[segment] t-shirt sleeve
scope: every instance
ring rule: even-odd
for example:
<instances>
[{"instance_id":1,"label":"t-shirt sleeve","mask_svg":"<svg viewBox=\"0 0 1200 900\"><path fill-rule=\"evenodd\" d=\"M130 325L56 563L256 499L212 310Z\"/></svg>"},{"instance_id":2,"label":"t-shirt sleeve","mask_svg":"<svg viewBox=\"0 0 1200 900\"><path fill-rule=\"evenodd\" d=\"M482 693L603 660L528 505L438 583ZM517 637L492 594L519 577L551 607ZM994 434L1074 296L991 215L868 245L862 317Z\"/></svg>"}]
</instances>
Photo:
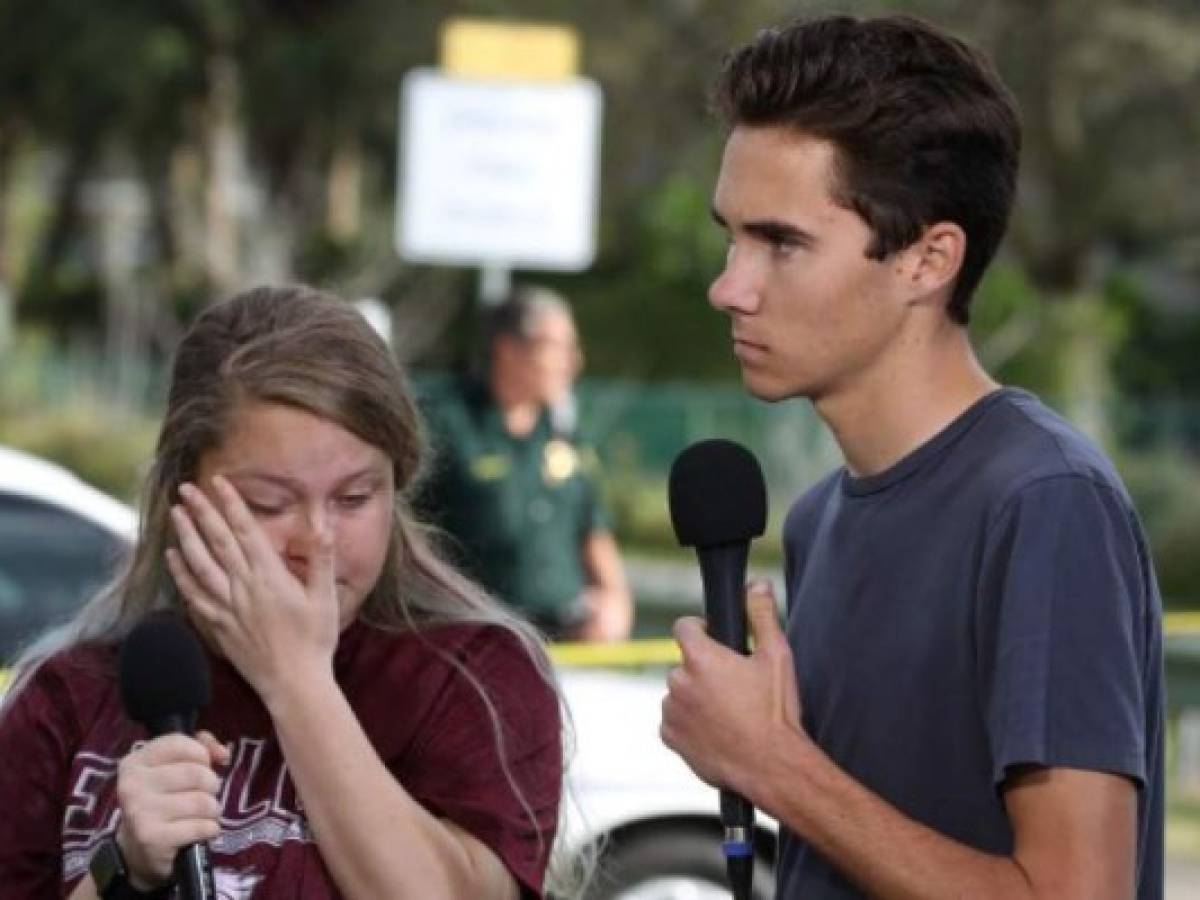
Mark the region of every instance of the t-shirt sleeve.
<instances>
[{"instance_id":1,"label":"t-shirt sleeve","mask_svg":"<svg viewBox=\"0 0 1200 900\"><path fill-rule=\"evenodd\" d=\"M431 724L404 782L411 795L435 814L455 822L493 850L517 879L524 897L542 897L545 873L556 831L562 780L562 738L557 694L538 671L522 644L505 629L487 627L455 655L487 693L487 703L464 673L452 671L427 719Z\"/></svg>"},{"instance_id":2,"label":"t-shirt sleeve","mask_svg":"<svg viewBox=\"0 0 1200 900\"><path fill-rule=\"evenodd\" d=\"M1155 595L1144 575L1150 569L1131 509L1113 489L1083 476L1059 476L1035 482L1010 499L990 529L985 545L976 634L983 706L992 754L994 780L999 785L1013 767L1023 765L1076 768L1127 775L1143 785L1147 774L1144 750L1146 711L1147 621Z\"/></svg>"},{"instance_id":3,"label":"t-shirt sleeve","mask_svg":"<svg viewBox=\"0 0 1200 900\"><path fill-rule=\"evenodd\" d=\"M68 720L71 703L64 684L49 664L44 664L14 697L8 698L0 714L0 864L0 896L8 900L65 896L68 886L62 880L62 826L69 764L72 726Z\"/></svg>"}]
</instances>

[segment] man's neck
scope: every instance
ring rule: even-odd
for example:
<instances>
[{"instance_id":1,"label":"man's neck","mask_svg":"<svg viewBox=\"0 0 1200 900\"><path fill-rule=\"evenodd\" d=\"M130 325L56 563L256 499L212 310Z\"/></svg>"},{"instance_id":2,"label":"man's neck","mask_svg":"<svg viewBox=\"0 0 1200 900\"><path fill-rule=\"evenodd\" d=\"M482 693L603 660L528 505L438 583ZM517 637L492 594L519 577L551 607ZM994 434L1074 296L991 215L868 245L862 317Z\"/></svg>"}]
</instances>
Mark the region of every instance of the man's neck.
<instances>
[{"instance_id":1,"label":"man's neck","mask_svg":"<svg viewBox=\"0 0 1200 900\"><path fill-rule=\"evenodd\" d=\"M500 412L504 428L509 435L520 438L529 435L535 428L542 412L542 405L537 399L526 396L506 379L493 377L490 384L492 396Z\"/></svg>"},{"instance_id":2,"label":"man's neck","mask_svg":"<svg viewBox=\"0 0 1200 900\"><path fill-rule=\"evenodd\" d=\"M877 474L886 470L943 430L978 400L999 387L977 361L964 328L948 326L905 345L873 369L842 390L814 399L815 408L834 434L851 473L860 476Z\"/></svg>"}]
</instances>

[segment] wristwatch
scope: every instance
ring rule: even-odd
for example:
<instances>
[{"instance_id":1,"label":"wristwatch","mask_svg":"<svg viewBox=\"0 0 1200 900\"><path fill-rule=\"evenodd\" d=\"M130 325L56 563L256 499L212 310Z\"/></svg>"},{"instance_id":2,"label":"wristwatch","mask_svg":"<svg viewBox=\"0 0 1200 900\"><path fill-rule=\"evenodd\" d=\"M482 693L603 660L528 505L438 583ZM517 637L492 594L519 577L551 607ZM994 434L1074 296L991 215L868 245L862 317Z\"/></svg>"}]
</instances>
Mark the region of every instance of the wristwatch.
<instances>
[{"instance_id":1,"label":"wristwatch","mask_svg":"<svg viewBox=\"0 0 1200 900\"><path fill-rule=\"evenodd\" d=\"M134 887L130 881L125 861L118 844L112 835L107 835L99 844L90 861L89 870L96 887L99 897L103 900L167 900L171 896L172 882L148 891L143 891Z\"/></svg>"}]
</instances>

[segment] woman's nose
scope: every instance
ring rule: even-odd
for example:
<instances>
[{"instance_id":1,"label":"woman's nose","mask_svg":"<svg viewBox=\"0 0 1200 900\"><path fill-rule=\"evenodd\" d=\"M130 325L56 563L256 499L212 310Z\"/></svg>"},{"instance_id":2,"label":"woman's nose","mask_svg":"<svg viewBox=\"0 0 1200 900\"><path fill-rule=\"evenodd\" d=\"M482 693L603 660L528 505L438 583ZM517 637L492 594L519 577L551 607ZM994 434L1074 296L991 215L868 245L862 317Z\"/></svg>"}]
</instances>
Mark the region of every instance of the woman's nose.
<instances>
[{"instance_id":1,"label":"woman's nose","mask_svg":"<svg viewBox=\"0 0 1200 900\"><path fill-rule=\"evenodd\" d=\"M306 563L316 548L321 536L332 531L335 523L331 514L323 505L315 505L306 509L295 518L288 533L285 548L285 555L289 562Z\"/></svg>"}]
</instances>

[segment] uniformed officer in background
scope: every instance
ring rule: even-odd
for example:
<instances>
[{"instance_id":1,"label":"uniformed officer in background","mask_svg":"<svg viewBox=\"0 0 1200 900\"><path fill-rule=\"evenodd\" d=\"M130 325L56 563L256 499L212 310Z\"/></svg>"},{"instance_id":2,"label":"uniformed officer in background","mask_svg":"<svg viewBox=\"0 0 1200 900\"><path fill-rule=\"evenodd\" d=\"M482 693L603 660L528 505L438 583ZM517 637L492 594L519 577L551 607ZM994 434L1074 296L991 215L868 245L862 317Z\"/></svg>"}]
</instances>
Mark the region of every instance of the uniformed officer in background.
<instances>
[{"instance_id":1,"label":"uniformed officer in background","mask_svg":"<svg viewBox=\"0 0 1200 900\"><path fill-rule=\"evenodd\" d=\"M610 641L628 638L632 622L632 602L621 559L598 494L595 454L576 440L572 388L583 361L571 310L560 295L543 287L521 286L485 315L486 372L481 377L458 378L449 390L435 392L424 405L436 454L425 493L426 514L452 536L459 563L490 591L528 617L551 638Z\"/></svg>"}]
</instances>

